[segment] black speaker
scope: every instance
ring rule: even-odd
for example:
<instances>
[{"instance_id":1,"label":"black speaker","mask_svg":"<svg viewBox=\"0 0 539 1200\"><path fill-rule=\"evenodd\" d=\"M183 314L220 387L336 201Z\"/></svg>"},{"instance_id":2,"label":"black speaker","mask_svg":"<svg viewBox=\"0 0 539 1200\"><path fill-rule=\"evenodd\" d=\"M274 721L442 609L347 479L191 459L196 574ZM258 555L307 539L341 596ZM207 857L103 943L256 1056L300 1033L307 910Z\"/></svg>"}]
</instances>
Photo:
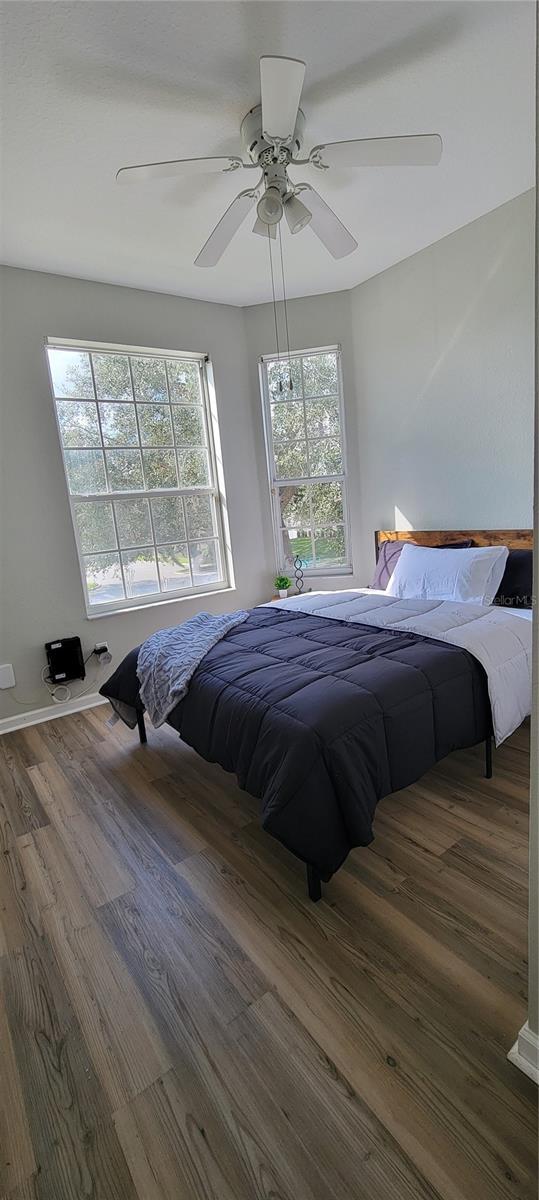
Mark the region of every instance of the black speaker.
<instances>
[{"instance_id":1,"label":"black speaker","mask_svg":"<svg viewBox=\"0 0 539 1200\"><path fill-rule=\"evenodd\" d=\"M49 680L54 683L63 683L72 680L85 678L85 668L80 639L79 637L70 637L46 643L45 647L49 671Z\"/></svg>"}]
</instances>

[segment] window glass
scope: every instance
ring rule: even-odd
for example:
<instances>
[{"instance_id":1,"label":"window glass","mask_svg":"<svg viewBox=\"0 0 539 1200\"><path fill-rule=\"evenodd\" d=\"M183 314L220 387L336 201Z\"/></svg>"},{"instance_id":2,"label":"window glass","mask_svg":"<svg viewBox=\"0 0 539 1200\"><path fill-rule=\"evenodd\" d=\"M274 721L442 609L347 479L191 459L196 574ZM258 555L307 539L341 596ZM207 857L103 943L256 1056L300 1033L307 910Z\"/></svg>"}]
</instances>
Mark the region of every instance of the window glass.
<instances>
[{"instance_id":1,"label":"window glass","mask_svg":"<svg viewBox=\"0 0 539 1200\"><path fill-rule=\"evenodd\" d=\"M300 558L303 570L315 572L351 570L346 513L346 482L341 388L338 349L327 349L263 361L261 366L262 392L267 432L268 465L276 539L279 550L278 568L291 573L296 555Z\"/></svg>"},{"instance_id":2,"label":"window glass","mask_svg":"<svg viewBox=\"0 0 539 1200\"><path fill-rule=\"evenodd\" d=\"M161 594L182 594L226 583L226 558L222 541L221 496L215 479L212 422L207 405L206 364L202 357L190 360L149 353L80 346L73 348L51 343L47 350L61 446L88 610L105 609L158 599Z\"/></svg>"}]
</instances>

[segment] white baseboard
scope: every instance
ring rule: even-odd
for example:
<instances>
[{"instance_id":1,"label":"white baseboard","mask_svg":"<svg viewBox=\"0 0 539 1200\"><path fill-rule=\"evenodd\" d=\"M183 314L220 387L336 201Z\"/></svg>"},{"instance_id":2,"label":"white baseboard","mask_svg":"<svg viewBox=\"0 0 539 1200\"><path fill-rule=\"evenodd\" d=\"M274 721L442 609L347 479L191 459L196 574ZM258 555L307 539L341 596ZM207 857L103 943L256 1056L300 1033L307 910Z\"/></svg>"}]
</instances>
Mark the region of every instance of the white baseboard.
<instances>
[{"instance_id":1,"label":"white baseboard","mask_svg":"<svg viewBox=\"0 0 539 1200\"><path fill-rule=\"evenodd\" d=\"M25 727L44 722L109 702L97 693L90 693L78 698L74 698L63 703L47 705L40 708L0 719L0 735L20 729Z\"/></svg>"},{"instance_id":2,"label":"white baseboard","mask_svg":"<svg viewBox=\"0 0 539 1200\"><path fill-rule=\"evenodd\" d=\"M508 1059L531 1078L535 1083L539 1085L539 1035L531 1030L527 1022L520 1030L517 1040L507 1055Z\"/></svg>"}]
</instances>

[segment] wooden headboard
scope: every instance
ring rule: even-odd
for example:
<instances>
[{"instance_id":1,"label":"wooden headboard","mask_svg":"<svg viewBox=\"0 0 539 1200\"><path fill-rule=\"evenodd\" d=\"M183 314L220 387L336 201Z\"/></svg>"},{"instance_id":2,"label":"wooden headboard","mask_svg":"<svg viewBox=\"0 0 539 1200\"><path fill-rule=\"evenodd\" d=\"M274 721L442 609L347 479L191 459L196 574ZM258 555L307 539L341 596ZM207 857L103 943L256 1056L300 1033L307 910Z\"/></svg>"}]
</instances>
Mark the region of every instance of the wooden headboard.
<instances>
[{"instance_id":1,"label":"wooden headboard","mask_svg":"<svg viewBox=\"0 0 539 1200\"><path fill-rule=\"evenodd\" d=\"M389 541L411 541L423 546L431 547L452 542L460 542L471 539L478 546L504 545L511 549L533 549L533 529L519 529L503 530L491 530L375 530L375 547L377 560L382 543Z\"/></svg>"}]
</instances>

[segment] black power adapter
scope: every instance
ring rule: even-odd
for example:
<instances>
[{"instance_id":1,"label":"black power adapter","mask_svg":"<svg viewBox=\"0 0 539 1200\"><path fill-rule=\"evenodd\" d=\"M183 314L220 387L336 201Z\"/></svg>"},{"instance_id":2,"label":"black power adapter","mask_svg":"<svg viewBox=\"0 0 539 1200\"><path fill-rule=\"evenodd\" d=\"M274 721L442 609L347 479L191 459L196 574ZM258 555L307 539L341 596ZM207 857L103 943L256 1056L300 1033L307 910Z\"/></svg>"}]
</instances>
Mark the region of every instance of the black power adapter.
<instances>
[{"instance_id":1,"label":"black power adapter","mask_svg":"<svg viewBox=\"0 0 539 1200\"><path fill-rule=\"evenodd\" d=\"M45 644L45 648L49 672L49 681L55 684L60 684L77 679L84 679L86 674L80 638L75 637L54 640Z\"/></svg>"}]
</instances>

